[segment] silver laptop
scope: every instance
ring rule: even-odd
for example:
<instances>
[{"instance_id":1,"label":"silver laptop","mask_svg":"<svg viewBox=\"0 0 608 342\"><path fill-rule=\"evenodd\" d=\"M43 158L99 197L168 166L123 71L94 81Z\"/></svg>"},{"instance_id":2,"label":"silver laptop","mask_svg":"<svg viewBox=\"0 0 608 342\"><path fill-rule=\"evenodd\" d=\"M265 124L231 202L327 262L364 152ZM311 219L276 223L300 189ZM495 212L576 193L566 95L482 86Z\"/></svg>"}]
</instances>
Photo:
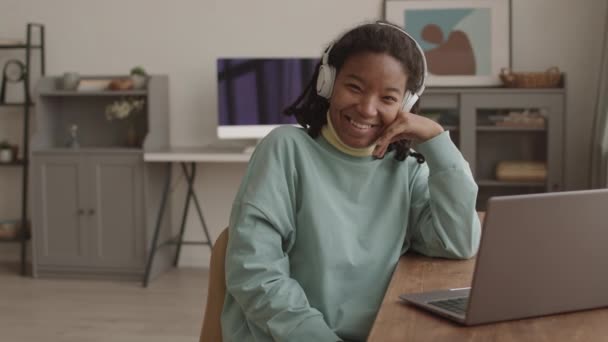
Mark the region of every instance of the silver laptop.
<instances>
[{"instance_id":1,"label":"silver laptop","mask_svg":"<svg viewBox=\"0 0 608 342\"><path fill-rule=\"evenodd\" d=\"M496 197L489 200L471 287L413 294L403 294L400 299L465 325L472 325L604 307L608 306L608 189Z\"/></svg>"}]
</instances>

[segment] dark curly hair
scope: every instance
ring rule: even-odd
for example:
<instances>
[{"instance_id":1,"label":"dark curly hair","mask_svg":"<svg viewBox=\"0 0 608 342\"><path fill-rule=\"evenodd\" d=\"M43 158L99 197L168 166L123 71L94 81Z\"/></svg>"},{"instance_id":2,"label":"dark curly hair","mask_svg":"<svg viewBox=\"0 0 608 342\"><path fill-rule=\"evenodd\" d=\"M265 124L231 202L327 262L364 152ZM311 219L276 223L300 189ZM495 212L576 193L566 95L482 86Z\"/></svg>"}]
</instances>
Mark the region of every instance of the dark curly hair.
<instances>
[{"instance_id":1,"label":"dark curly hair","mask_svg":"<svg viewBox=\"0 0 608 342\"><path fill-rule=\"evenodd\" d=\"M337 74L349 57L364 52L385 53L393 57L400 62L408 77L407 80L406 89L414 92L422 85L423 66L422 57L413 40L408 37L392 24L385 22L378 22L358 26L344 34L332 47L327 63L334 66ZM315 139L320 133L322 128L327 122L326 114L329 107L329 101L316 93L316 83L321 63L319 62L311 79L300 96L288 107L282 112L286 115L295 116L296 120L302 127L306 128L309 135ZM410 140L400 140L390 144L387 151L396 150L395 159L402 161L406 159L408 155L412 155L420 162L424 161L423 156L410 150ZM418 113L420 100L412 108L411 113Z\"/></svg>"}]
</instances>

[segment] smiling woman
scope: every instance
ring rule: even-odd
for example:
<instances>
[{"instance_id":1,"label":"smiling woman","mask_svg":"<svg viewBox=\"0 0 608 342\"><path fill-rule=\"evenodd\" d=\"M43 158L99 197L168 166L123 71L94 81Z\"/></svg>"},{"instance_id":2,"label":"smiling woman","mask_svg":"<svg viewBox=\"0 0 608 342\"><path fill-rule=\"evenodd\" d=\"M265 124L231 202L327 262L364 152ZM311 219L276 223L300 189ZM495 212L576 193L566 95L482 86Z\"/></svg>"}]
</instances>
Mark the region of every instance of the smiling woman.
<instances>
[{"instance_id":1,"label":"smiling woman","mask_svg":"<svg viewBox=\"0 0 608 342\"><path fill-rule=\"evenodd\" d=\"M360 53L348 59L338 74L334 91L330 103L330 119L340 139L347 145L358 148L364 148L372 146L380 136L384 128L394 121L398 113L401 101L404 96L407 77L404 69L398 60L387 54L375 53ZM376 68L379 64L383 68Z\"/></svg>"},{"instance_id":2,"label":"smiling woman","mask_svg":"<svg viewBox=\"0 0 608 342\"><path fill-rule=\"evenodd\" d=\"M361 149L357 154L372 154L381 159L387 151L396 150L395 156L396 160L403 160L409 155L415 156L419 162L424 162L424 157L418 153L410 151L410 142L419 143L428 140L442 132L443 128L435 122L415 114L418 109L417 102L425 87L424 83L427 74L425 57L421 47L407 32L389 23L379 22L375 25L376 33L361 29L350 31L328 47L311 83L299 98L285 110L285 114L296 116L298 123L305 127L313 138L321 133L327 138L328 129L323 130L324 126L335 127L337 134L336 139L339 144ZM325 113L329 109L331 121L329 125ZM316 82L316 94L312 89L312 82ZM375 33L377 40L369 39ZM350 140L346 144L342 139Z\"/></svg>"},{"instance_id":3,"label":"smiling woman","mask_svg":"<svg viewBox=\"0 0 608 342\"><path fill-rule=\"evenodd\" d=\"M400 255L411 249L427 255L449 258L469 258L475 254L478 246L480 225L475 210L477 188L466 161L439 124L415 113L417 100L424 90L425 62L416 42L404 31L387 23L372 23L353 28L327 49L311 80L300 96L284 113L295 116L302 128L285 126L275 129L260 142L252 156L232 208L226 257L226 297L222 314L222 333L224 341L365 341ZM415 142L417 153L409 149L410 142Z\"/></svg>"}]
</instances>

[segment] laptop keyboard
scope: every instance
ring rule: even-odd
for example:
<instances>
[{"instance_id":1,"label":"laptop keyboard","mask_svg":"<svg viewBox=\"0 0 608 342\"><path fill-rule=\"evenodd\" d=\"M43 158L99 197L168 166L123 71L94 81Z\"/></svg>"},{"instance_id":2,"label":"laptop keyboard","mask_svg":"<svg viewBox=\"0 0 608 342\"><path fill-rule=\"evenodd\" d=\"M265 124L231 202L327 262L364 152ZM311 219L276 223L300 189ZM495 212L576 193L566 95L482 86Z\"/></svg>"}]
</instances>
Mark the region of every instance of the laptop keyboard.
<instances>
[{"instance_id":1,"label":"laptop keyboard","mask_svg":"<svg viewBox=\"0 0 608 342\"><path fill-rule=\"evenodd\" d=\"M466 312L468 301L468 297L458 297L460 298L455 298L428 302L428 304L435 306L448 311L455 312L453 313L464 315Z\"/></svg>"}]
</instances>

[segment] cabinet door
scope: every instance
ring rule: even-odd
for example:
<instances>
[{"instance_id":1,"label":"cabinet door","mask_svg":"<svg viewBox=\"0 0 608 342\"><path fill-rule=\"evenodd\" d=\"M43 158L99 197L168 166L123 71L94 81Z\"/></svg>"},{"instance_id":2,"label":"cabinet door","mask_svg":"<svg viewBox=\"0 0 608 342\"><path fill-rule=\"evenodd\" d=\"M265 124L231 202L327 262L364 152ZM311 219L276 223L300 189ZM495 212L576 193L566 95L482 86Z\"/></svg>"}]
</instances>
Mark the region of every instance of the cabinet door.
<instances>
[{"instance_id":1,"label":"cabinet door","mask_svg":"<svg viewBox=\"0 0 608 342\"><path fill-rule=\"evenodd\" d=\"M143 162L141 154L115 154L107 153L86 157L88 183L90 187L90 194L87 206L87 215L91 231L91 235L88 242L92 254L93 266L100 267L139 267L144 264L143 201Z\"/></svg>"},{"instance_id":2,"label":"cabinet door","mask_svg":"<svg viewBox=\"0 0 608 342\"><path fill-rule=\"evenodd\" d=\"M83 209L81 205L86 194L82 184L82 165L78 154L51 154L51 155L32 156L32 211L34 234L35 262L42 265L76 266L88 264L87 235L84 223Z\"/></svg>"}]
</instances>

